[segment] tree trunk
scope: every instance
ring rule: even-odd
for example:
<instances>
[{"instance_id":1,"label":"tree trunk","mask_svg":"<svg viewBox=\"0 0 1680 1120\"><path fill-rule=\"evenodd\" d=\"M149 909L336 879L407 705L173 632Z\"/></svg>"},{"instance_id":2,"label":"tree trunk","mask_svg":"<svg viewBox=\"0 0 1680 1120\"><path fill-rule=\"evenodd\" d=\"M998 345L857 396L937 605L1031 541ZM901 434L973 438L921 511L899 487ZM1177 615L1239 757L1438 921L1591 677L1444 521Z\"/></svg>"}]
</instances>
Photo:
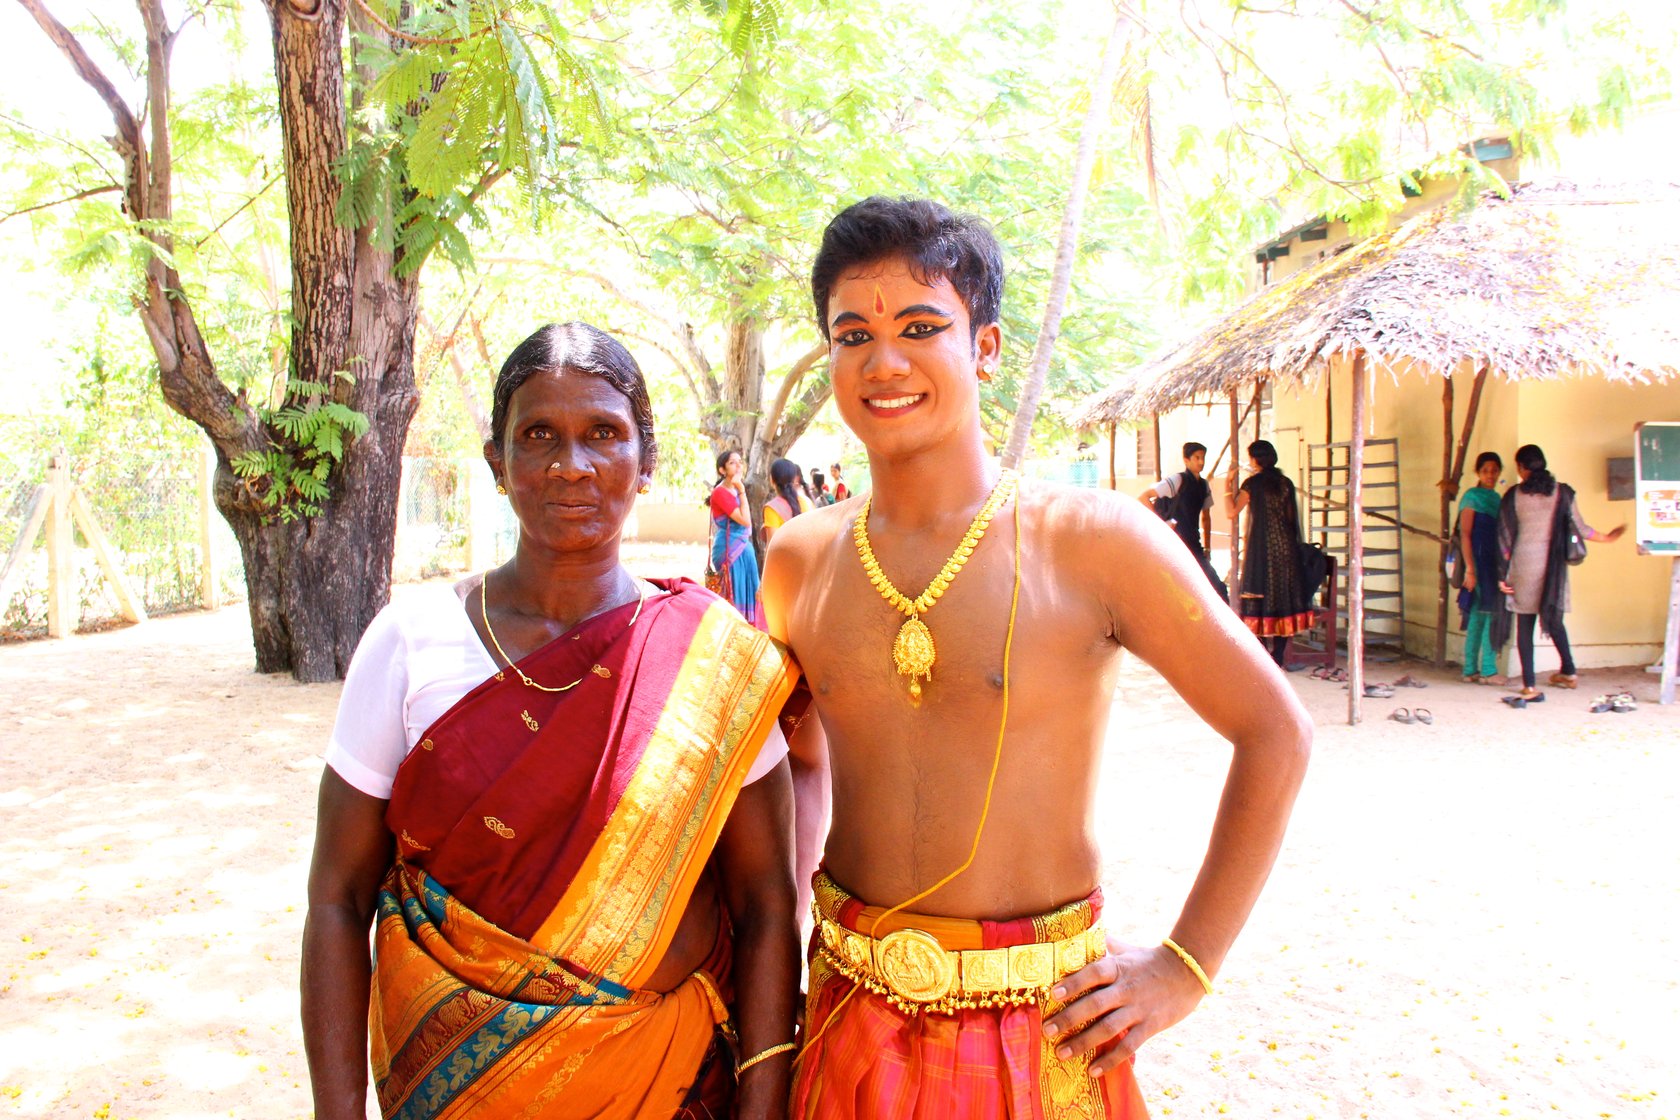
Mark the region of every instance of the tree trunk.
<instances>
[{"instance_id":1,"label":"tree trunk","mask_svg":"<svg viewBox=\"0 0 1680 1120\"><path fill-rule=\"evenodd\" d=\"M418 274L399 277L393 251L375 245L367 228L354 232L338 224L336 206L342 185L334 169L346 148L343 2L328 0L304 19L284 0L271 5L274 53L287 165L293 285L292 377L332 388L332 397L367 416L369 432L349 443L333 475L334 492L315 516L289 523L230 516L245 556L252 627L260 671L291 671L299 681L326 681L342 676L366 626L388 601L403 447L418 402L414 371L414 343L418 312ZM389 198L371 224L388 219L402 199ZM357 26L359 34L376 34L371 26Z\"/></svg>"},{"instance_id":2,"label":"tree trunk","mask_svg":"<svg viewBox=\"0 0 1680 1120\"><path fill-rule=\"evenodd\" d=\"M1060 234L1059 246L1042 323L1003 456L1003 466L1015 469L1022 462L1036 413L1045 388L1070 284L1082 212L1094 162L1097 139L1105 121L1121 59L1125 31L1132 21L1124 11L1118 15L1105 48L1099 73L1090 93L1090 103L1082 128Z\"/></svg>"},{"instance_id":3,"label":"tree trunk","mask_svg":"<svg viewBox=\"0 0 1680 1120\"><path fill-rule=\"evenodd\" d=\"M346 149L343 0L325 0L302 11L288 0L272 0L269 7L285 154L290 227L293 330L289 352L290 378L331 387L332 397L367 416L369 432L348 442L328 481L331 492L318 515L283 522L261 503L260 483L236 477L230 463L239 455L284 443L219 377L177 273L156 257L146 265L144 297L135 305L158 361L160 388L167 404L205 430L216 449L215 504L234 530L243 556L257 668L264 673L290 670L299 681L327 681L342 675L367 624L388 599L402 449L417 404L413 364L418 288L414 272L399 278L392 252L374 247L367 231L348 231L335 218L341 183L334 168ZM117 129L109 140L124 162L124 213L163 251L171 250L172 158L169 113L170 57L178 30L167 27L161 0L138 0L147 40L145 111L135 114L79 42L38 0L23 0L24 6L86 84L105 102ZM406 199L387 198L387 217Z\"/></svg>"}]
</instances>

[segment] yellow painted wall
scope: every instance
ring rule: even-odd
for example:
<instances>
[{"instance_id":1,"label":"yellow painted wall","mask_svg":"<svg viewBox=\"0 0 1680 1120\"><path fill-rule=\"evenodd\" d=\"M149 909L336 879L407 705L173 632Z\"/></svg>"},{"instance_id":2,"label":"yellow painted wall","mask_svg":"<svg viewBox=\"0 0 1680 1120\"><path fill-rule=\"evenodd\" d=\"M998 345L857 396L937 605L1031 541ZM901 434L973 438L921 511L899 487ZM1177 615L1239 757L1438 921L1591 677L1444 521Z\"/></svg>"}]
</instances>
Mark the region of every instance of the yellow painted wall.
<instances>
[{"instance_id":1,"label":"yellow painted wall","mask_svg":"<svg viewBox=\"0 0 1680 1120\"><path fill-rule=\"evenodd\" d=\"M1517 482L1513 453L1523 442L1541 445L1555 474L1576 489L1583 516L1597 530L1632 521L1632 502L1608 500L1607 460L1633 454L1633 425L1640 420L1680 420L1680 389L1675 386L1624 386L1589 377L1553 383L1507 381L1495 373L1486 382L1460 485L1473 485L1473 461L1482 450L1495 450L1506 463L1501 490ZM1589 561L1571 571L1572 609L1567 624L1577 663L1583 667L1646 664L1658 657L1665 623L1670 568L1667 559L1637 556L1629 536L1614 544L1589 544ZM1439 480L1442 466L1442 379L1402 369L1393 376L1381 369L1372 374L1369 437L1399 439L1402 520L1432 533L1440 531ZM1406 649L1416 656L1433 657L1438 597L1438 544L1421 537L1402 533ZM1271 417L1282 468L1305 486L1296 447L1323 441L1325 421L1324 380L1307 390L1277 390ZM1347 440L1350 421L1350 375L1345 363L1338 363L1329 380L1335 406L1335 438ZM1472 385L1468 370L1462 371L1455 390L1454 433L1462 429ZM1461 660L1463 634L1457 628L1457 606L1449 599L1449 660ZM1543 673L1557 666L1556 654L1544 640L1537 643L1537 665ZM1299 426L1307 433L1300 444L1287 429Z\"/></svg>"},{"instance_id":2,"label":"yellow painted wall","mask_svg":"<svg viewBox=\"0 0 1680 1120\"><path fill-rule=\"evenodd\" d=\"M1607 460L1634 454L1633 425L1642 420L1680 421L1680 385L1620 386L1597 379L1574 379L1553 383L1525 382L1518 389L1517 441L1537 443L1544 451L1553 474L1576 489L1580 511L1588 525L1603 532L1633 520L1633 501L1608 498ZM1669 558L1637 556L1631 532L1616 543L1589 543L1586 563L1571 570L1572 610L1566 621L1576 660L1583 666L1649 664L1658 658L1663 637L1671 564ZM1555 656L1544 642L1539 642L1538 666L1555 665ZM1507 473L1515 481L1514 466Z\"/></svg>"}]
</instances>

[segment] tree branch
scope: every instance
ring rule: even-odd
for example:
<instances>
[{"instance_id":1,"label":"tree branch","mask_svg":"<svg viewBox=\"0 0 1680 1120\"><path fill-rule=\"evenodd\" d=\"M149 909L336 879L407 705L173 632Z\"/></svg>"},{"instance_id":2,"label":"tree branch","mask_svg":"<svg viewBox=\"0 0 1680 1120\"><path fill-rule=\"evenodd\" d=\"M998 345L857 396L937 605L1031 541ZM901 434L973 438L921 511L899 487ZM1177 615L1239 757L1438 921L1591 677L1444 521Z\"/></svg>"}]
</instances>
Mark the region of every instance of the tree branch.
<instances>
[{"instance_id":1,"label":"tree branch","mask_svg":"<svg viewBox=\"0 0 1680 1120\"><path fill-rule=\"evenodd\" d=\"M117 184L109 184L100 187L90 188L62 198L8 212L0 216L0 223L15 217L101 194L120 191L124 188Z\"/></svg>"},{"instance_id":2,"label":"tree branch","mask_svg":"<svg viewBox=\"0 0 1680 1120\"><path fill-rule=\"evenodd\" d=\"M87 53L77 38L38 0L18 0L21 4L69 61L79 76L104 101L112 116L120 136L137 154L142 148L139 122L116 88Z\"/></svg>"},{"instance_id":3,"label":"tree branch","mask_svg":"<svg viewBox=\"0 0 1680 1120\"><path fill-rule=\"evenodd\" d=\"M812 368L829 355L827 345L819 343L796 359L784 376L770 407L766 410L760 428L767 441L773 440L777 435L788 399Z\"/></svg>"}]
</instances>

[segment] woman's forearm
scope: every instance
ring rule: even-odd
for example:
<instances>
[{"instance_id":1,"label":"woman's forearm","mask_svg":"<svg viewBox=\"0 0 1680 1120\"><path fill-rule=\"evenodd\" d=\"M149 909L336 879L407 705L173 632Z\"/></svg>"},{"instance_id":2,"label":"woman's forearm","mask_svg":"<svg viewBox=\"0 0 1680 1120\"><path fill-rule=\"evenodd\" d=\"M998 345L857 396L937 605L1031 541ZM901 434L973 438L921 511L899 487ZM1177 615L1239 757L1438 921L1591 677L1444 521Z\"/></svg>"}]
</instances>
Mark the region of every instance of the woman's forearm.
<instances>
[{"instance_id":1,"label":"woman's forearm","mask_svg":"<svg viewBox=\"0 0 1680 1120\"><path fill-rule=\"evenodd\" d=\"M315 1113L318 1120L365 1120L367 1103L367 1038L371 967L367 936L369 925L344 906L311 906L305 922L302 950L301 995L304 1042L311 1079Z\"/></svg>"},{"instance_id":2,"label":"woman's forearm","mask_svg":"<svg viewBox=\"0 0 1680 1120\"><path fill-rule=\"evenodd\" d=\"M744 1062L766 1050L793 1041L799 970L799 952L792 912L794 900L790 891L784 901L754 912L753 918L737 921L734 951L737 1025L740 1059ZM791 1081L794 1052L784 1051L756 1063L740 1075L737 1116L744 1120L780 1120L784 1117Z\"/></svg>"}]
</instances>

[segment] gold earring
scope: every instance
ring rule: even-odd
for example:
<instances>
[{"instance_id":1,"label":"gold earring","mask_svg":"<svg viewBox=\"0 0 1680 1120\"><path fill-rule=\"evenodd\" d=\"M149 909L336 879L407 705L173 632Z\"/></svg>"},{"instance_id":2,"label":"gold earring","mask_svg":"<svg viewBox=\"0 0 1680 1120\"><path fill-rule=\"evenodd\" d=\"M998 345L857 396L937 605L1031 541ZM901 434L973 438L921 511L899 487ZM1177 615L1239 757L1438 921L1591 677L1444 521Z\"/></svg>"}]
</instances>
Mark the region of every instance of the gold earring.
<instances>
[{"instance_id":1,"label":"gold earring","mask_svg":"<svg viewBox=\"0 0 1680 1120\"><path fill-rule=\"evenodd\" d=\"M638 488L638 493L644 495L650 492L650 486L645 484Z\"/></svg>"},{"instance_id":2,"label":"gold earring","mask_svg":"<svg viewBox=\"0 0 1680 1120\"><path fill-rule=\"evenodd\" d=\"M503 483L499 482L496 485L496 492L501 495L505 495L509 492Z\"/></svg>"},{"instance_id":3,"label":"gold earring","mask_svg":"<svg viewBox=\"0 0 1680 1120\"><path fill-rule=\"evenodd\" d=\"M558 461L550 463L548 470L552 472L562 470L561 465Z\"/></svg>"}]
</instances>

